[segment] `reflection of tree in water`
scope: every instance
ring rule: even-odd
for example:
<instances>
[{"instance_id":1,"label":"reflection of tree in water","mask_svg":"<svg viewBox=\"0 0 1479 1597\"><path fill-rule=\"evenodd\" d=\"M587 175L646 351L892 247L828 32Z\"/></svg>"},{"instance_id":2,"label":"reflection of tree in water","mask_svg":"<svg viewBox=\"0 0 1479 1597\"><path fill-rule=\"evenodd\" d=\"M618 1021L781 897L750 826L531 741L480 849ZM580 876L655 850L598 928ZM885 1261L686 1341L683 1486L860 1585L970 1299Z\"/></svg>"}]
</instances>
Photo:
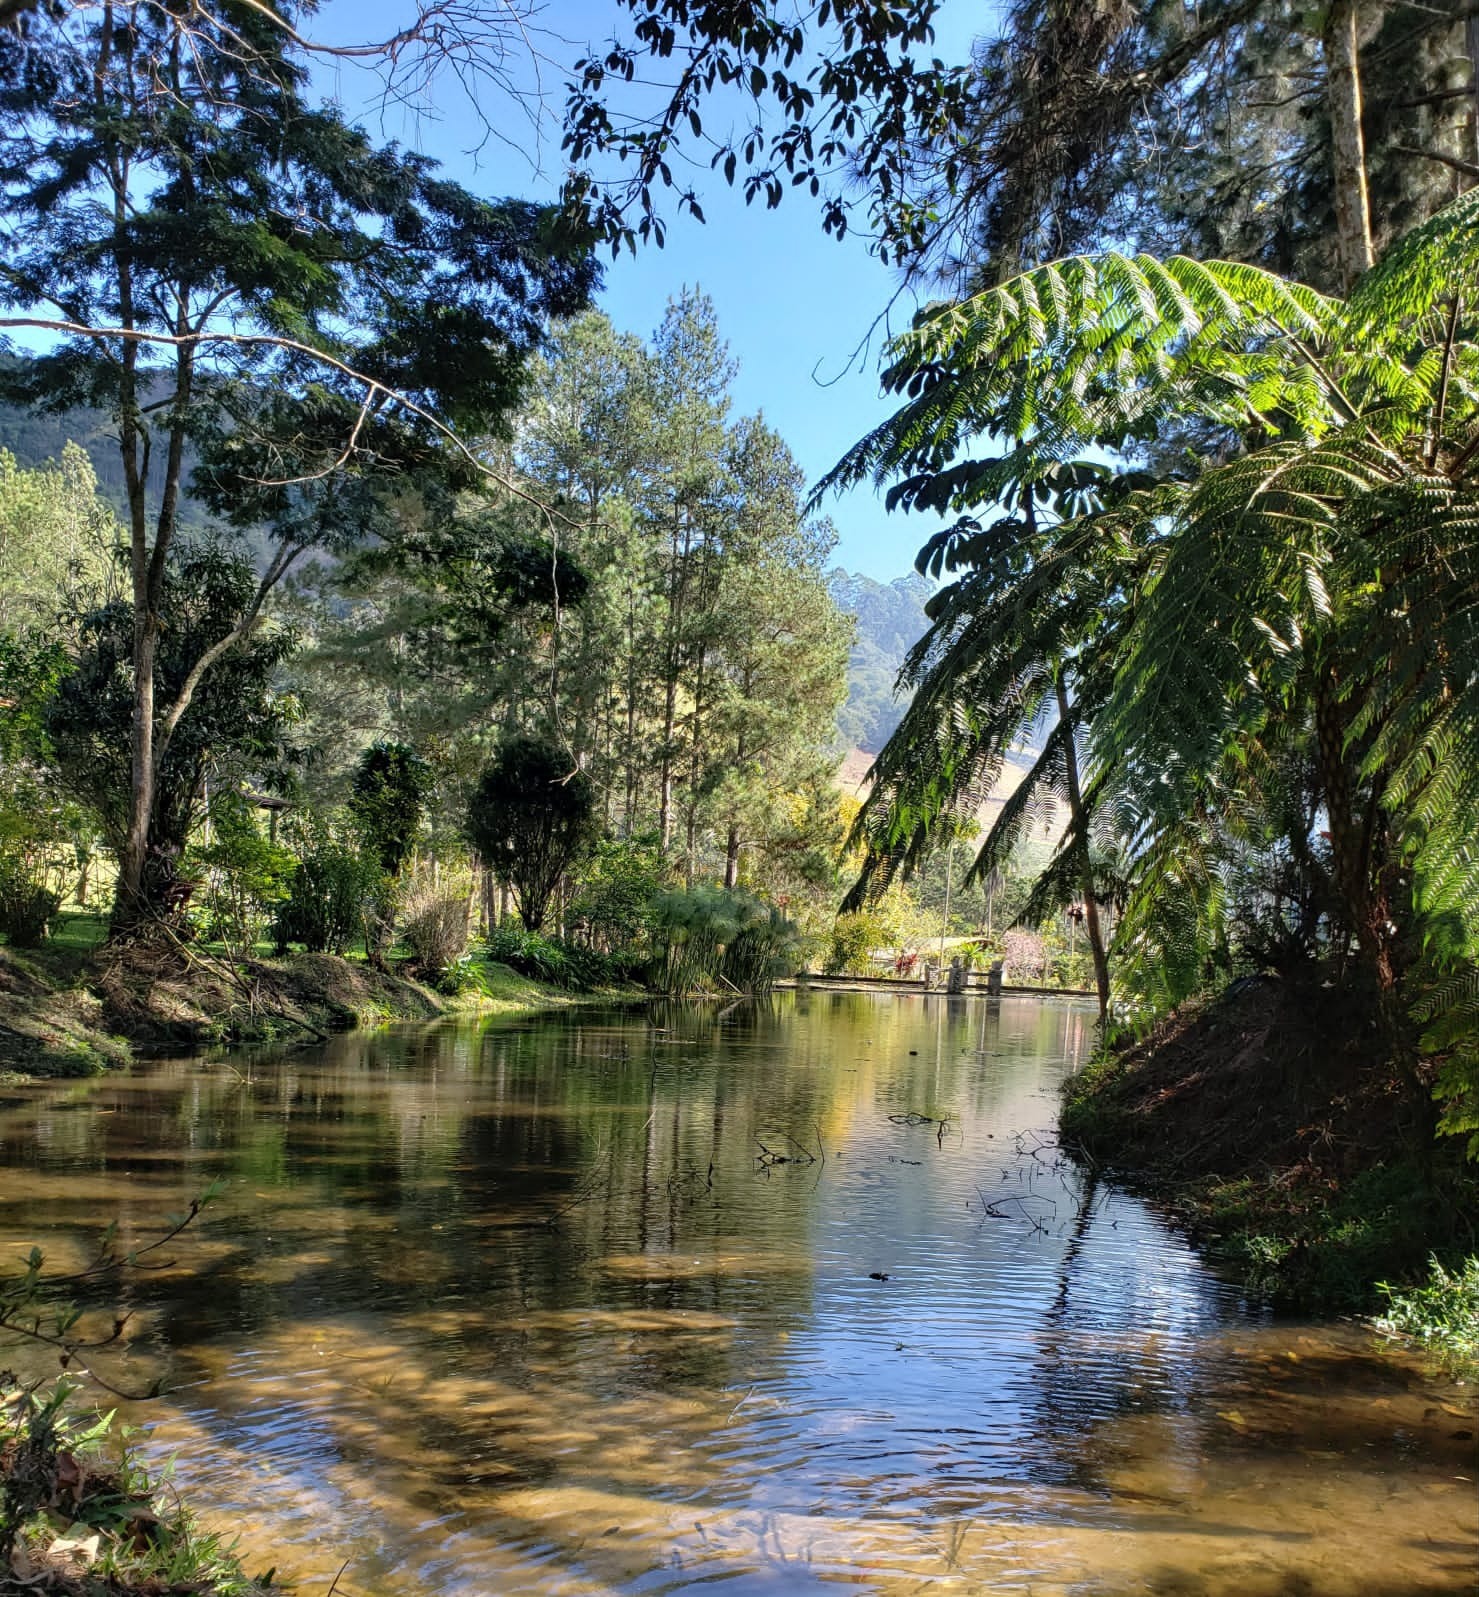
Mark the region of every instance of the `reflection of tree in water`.
<instances>
[{"instance_id":1,"label":"reflection of tree in water","mask_svg":"<svg viewBox=\"0 0 1479 1597\"><path fill-rule=\"evenodd\" d=\"M749 1141L755 1120L755 1057L742 1046L775 1035L774 1014L717 1017L713 1010L652 1023L645 1017L570 1019L483 1032L371 1039L235 1101L230 1152L253 1149L253 1180L273 1174L290 1204L232 1218L234 1254L207 1279L175 1283L163 1304L165 1337L185 1348L280 1338L289 1327L345 1345L347 1322L383 1346L391 1398L376 1401L357 1388L340 1392L327 1433L318 1415L303 1444L384 1471L409 1448L421 1461L421 1497L471 1477L536 1483L577 1468L558 1438L623 1403L638 1436L603 1467L646 1493L665 1489L652 1469L670 1399L708 1411L770 1358L775 1327L806 1309L808 1272L735 1264L758 1230L773 1257L805 1258L805 1208L758 1192ZM246 1444L263 1396L225 1384L213 1393L215 1435ZM770 1095L765 1115L811 1114L816 1084L788 1079ZM523 1394L516 1421L489 1417L511 1391ZM262 1159L263 1129L270 1129L275 1154ZM292 1407L288 1389L267 1401Z\"/></svg>"},{"instance_id":2,"label":"reflection of tree in water","mask_svg":"<svg viewBox=\"0 0 1479 1597\"><path fill-rule=\"evenodd\" d=\"M39 1191L79 1190L51 1219L56 1230L94 1225L117 1192L140 1229L218 1170L233 1178L197 1274L160 1278L147 1288L190 1374L213 1379L180 1394L167 1445L184 1445L183 1471L230 1513L269 1514L280 1541L356 1552L353 1589L476 1591L648 1580L699 1518L717 1542L686 1545L714 1573L756 1572L756 1526L800 1503L831 1528L848 1567L880 1532L913 1537L901 1504L954 1504L981 1523L964 1561L994 1557L1003 1530L980 1505L994 1481L1044 1484L1123 1496L1126 1485L1162 1491L1157 1470L1118 1469L1114 1447L1208 1447L1184 1413L1217 1377L1197 1337L1217 1315L1187 1254L1135 1205L1089 1185L1075 1214L1054 1169L1039 1174L1059 1205L1050 1232L1025 1237L1021 1222L977 1220L976 1178L1000 1201L1025 1180L1006 1128L1047 1124L1061 1057L1072 1054L1077 1010L1018 1001L889 1000L818 991L774 1007L717 1004L358 1037L230 1072L178 1063L87 1089L106 1112L63 1125L65 1106L30 1108L31 1132L0 1131L20 1173L11 1192L13 1231L31 1227ZM788 1135L827 1146L827 1167L757 1168L754 1143ZM922 1249L885 1288L860 1273L887 1260L852 1255L881 1244ZM956 1143L890 1116L933 1109L957 1115ZM1136 1529L1173 1524L1156 1500ZM1047 1534L1074 1536L1072 1508ZM785 1544L812 1545L798 1517Z\"/></svg>"},{"instance_id":3,"label":"reflection of tree in water","mask_svg":"<svg viewBox=\"0 0 1479 1597\"><path fill-rule=\"evenodd\" d=\"M1036 1335L1037 1355L1019 1379L1026 1429L1037 1444L1027 1459L1026 1477L1036 1484L1106 1492L1106 1475L1126 1461L1113 1442L1113 1420L1126 1415L1163 1416L1171 1426L1191 1409L1207 1370L1201 1339L1226 1317L1215 1292L1192 1258L1157 1227L1153 1237L1141 1234L1152 1222L1138 1205L1121 1202L1091 1168L1079 1173L1076 1210L1056 1273L1056 1291L1044 1311Z\"/></svg>"}]
</instances>

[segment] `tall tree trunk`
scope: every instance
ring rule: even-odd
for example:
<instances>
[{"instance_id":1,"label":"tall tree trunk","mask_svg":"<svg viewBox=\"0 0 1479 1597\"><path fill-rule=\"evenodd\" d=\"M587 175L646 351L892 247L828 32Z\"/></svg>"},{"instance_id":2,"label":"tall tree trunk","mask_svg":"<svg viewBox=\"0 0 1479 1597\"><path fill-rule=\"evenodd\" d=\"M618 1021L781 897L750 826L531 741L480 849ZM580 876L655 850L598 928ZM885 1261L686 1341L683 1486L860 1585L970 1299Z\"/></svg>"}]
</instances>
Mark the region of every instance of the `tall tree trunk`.
<instances>
[{"instance_id":1,"label":"tall tree trunk","mask_svg":"<svg viewBox=\"0 0 1479 1597\"><path fill-rule=\"evenodd\" d=\"M133 605L132 661L133 691L130 732L130 792L125 833L119 853L119 867L112 918L113 930L120 931L137 922L144 912L144 884L154 799L154 684L159 621L153 600L147 514L148 437L141 416L138 388L138 343L130 339L123 343L120 362L119 438L129 511L131 596ZM128 168L119 156L110 175L114 190L115 223L121 231L127 222ZM120 324L126 328L134 326L135 312L131 267L125 258L118 270Z\"/></svg>"},{"instance_id":2,"label":"tall tree trunk","mask_svg":"<svg viewBox=\"0 0 1479 1597\"><path fill-rule=\"evenodd\" d=\"M671 843L673 812L673 772L678 680L681 665L684 598L688 558L692 534L688 518L679 507L673 531L668 590L669 605L664 663L665 668L664 709L660 763L658 828L660 854L666 857ZM680 522L682 534L680 547Z\"/></svg>"},{"instance_id":3,"label":"tall tree trunk","mask_svg":"<svg viewBox=\"0 0 1479 1597\"><path fill-rule=\"evenodd\" d=\"M1316 679L1314 696L1315 720L1320 777L1331 848L1332 873L1347 940L1353 937L1357 946L1357 967L1363 971L1376 1002L1384 1012L1392 1008L1397 984L1396 964L1393 956L1391 907L1385 885L1375 870L1375 854L1386 829L1375 800L1366 819L1359 818L1346 755L1346 726L1334 675L1326 667Z\"/></svg>"},{"instance_id":4,"label":"tall tree trunk","mask_svg":"<svg viewBox=\"0 0 1479 1597\"><path fill-rule=\"evenodd\" d=\"M625 743L623 761L625 768L625 836L630 839L636 831L640 776L637 735L638 685L638 666L635 642L636 620L636 585L628 578Z\"/></svg>"},{"instance_id":5,"label":"tall tree trunk","mask_svg":"<svg viewBox=\"0 0 1479 1597\"><path fill-rule=\"evenodd\" d=\"M1472 12L1465 18L1464 29L1465 52L1469 60L1471 77L1470 92L1470 102L1468 114L1470 139L1469 155L1471 160L1479 161L1479 13Z\"/></svg>"},{"instance_id":6,"label":"tall tree trunk","mask_svg":"<svg viewBox=\"0 0 1479 1597\"><path fill-rule=\"evenodd\" d=\"M700 786L702 781L702 752L704 697L706 685L707 645L700 642L694 680L694 700L691 721L689 775L689 788L686 809L685 846L686 886L692 888L696 871L696 844Z\"/></svg>"},{"instance_id":7,"label":"tall tree trunk","mask_svg":"<svg viewBox=\"0 0 1479 1597\"><path fill-rule=\"evenodd\" d=\"M1100 921L1088 844L1087 827L1080 782L1075 738L1076 720L1067 696L1064 671L1060 670L1054 680L1060 719L1065 728L1065 767L1071 822L1078 839L1081 890L1084 896L1086 928L1094 967L1101 1032L1107 1028L1110 1003L1110 982L1107 950Z\"/></svg>"},{"instance_id":8,"label":"tall tree trunk","mask_svg":"<svg viewBox=\"0 0 1479 1597\"><path fill-rule=\"evenodd\" d=\"M1332 175L1339 258L1346 291L1373 265L1374 257L1362 122L1362 97L1358 48L1357 0L1332 0L1323 37L1327 84L1326 93L1332 145Z\"/></svg>"},{"instance_id":9,"label":"tall tree trunk","mask_svg":"<svg viewBox=\"0 0 1479 1597\"><path fill-rule=\"evenodd\" d=\"M137 420L133 447L125 445L125 456L134 455L135 469L127 472L132 528L131 574L134 615L130 804L113 917L114 930L123 931L160 911L160 894L173 876L168 862L156 859L151 881L151 843L160 768L181 703L166 706L164 727L157 725L157 656L165 578L176 526L183 471L187 408L191 400L194 358L186 346L180 346L160 505L151 549L147 537L146 504L148 448L137 443ZM136 373L127 374L125 412L137 406ZM182 311L178 334L189 331ZM185 305L189 285L181 285L181 305Z\"/></svg>"}]
</instances>

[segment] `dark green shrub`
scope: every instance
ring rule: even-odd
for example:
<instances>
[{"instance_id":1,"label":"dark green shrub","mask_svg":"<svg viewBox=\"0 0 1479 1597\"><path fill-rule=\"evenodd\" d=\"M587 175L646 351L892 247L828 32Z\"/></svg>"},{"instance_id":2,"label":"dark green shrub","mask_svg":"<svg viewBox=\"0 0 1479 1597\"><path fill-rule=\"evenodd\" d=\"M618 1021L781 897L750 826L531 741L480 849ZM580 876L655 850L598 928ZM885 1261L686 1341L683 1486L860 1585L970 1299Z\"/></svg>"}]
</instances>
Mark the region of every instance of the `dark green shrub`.
<instances>
[{"instance_id":1,"label":"dark green shrub","mask_svg":"<svg viewBox=\"0 0 1479 1597\"><path fill-rule=\"evenodd\" d=\"M384 875L398 877L413 847L432 785L431 766L406 745L381 740L367 748L357 764L348 805L358 827L367 852L373 855Z\"/></svg>"},{"instance_id":2,"label":"dark green shrub","mask_svg":"<svg viewBox=\"0 0 1479 1597\"><path fill-rule=\"evenodd\" d=\"M509 885L526 930L539 932L559 879L594 846L599 832L594 789L586 774L573 768L569 755L557 745L536 737L522 736L507 739L484 770L468 806L467 835L486 866Z\"/></svg>"},{"instance_id":3,"label":"dark green shrub","mask_svg":"<svg viewBox=\"0 0 1479 1597\"><path fill-rule=\"evenodd\" d=\"M628 978L629 966L594 951L524 930L521 926L506 923L490 932L484 946L486 960L503 964L524 976L566 988L587 989L608 985Z\"/></svg>"},{"instance_id":4,"label":"dark green shrub","mask_svg":"<svg viewBox=\"0 0 1479 1597\"><path fill-rule=\"evenodd\" d=\"M285 953L291 943L299 943L308 951L342 954L360 930L368 901L381 878L377 863L350 846L322 837L301 857L290 881L287 899L280 907L273 929L279 953Z\"/></svg>"},{"instance_id":5,"label":"dark green shrub","mask_svg":"<svg viewBox=\"0 0 1479 1597\"><path fill-rule=\"evenodd\" d=\"M60 895L32 877L19 860L0 860L0 933L13 945L24 947L34 946L44 941L60 906Z\"/></svg>"},{"instance_id":6,"label":"dark green shrub","mask_svg":"<svg viewBox=\"0 0 1479 1597\"><path fill-rule=\"evenodd\" d=\"M623 839L602 841L579 874L579 888L568 910L568 924L584 931L593 947L645 959L648 955L653 900L666 884L664 869L655 844Z\"/></svg>"}]
</instances>

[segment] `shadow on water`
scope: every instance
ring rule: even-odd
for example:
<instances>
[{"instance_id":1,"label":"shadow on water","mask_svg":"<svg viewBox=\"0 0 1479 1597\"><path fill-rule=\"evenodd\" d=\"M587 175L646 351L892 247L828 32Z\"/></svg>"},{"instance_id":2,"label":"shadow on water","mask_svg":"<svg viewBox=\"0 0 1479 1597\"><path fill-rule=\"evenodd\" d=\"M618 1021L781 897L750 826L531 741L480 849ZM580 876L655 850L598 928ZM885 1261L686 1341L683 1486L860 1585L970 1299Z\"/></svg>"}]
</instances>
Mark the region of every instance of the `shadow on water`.
<instances>
[{"instance_id":1,"label":"shadow on water","mask_svg":"<svg viewBox=\"0 0 1479 1597\"><path fill-rule=\"evenodd\" d=\"M836 1584L900 1593L941 1581L986 1592L1366 1597L1474 1590L1473 1397L1351 1327L1280 1324L1246 1309L1148 1209L1072 1167L1051 1140L1059 1082L1085 1050L1092 1014L1079 1005L810 992L763 1005L682 1006L392 1031L247 1065L161 1060L122 1078L28 1090L0 1110L0 1231L18 1244L39 1239L59 1264L80 1255L105 1216L140 1237L212 1175L226 1177L226 1199L176 1263L138 1288L134 1359L151 1369L167 1356L178 1384L169 1401L142 1415L209 1517L243 1531L253 1557L322 1584L350 1557L340 1593L675 1593L722 1579L732 1597Z\"/></svg>"}]
</instances>

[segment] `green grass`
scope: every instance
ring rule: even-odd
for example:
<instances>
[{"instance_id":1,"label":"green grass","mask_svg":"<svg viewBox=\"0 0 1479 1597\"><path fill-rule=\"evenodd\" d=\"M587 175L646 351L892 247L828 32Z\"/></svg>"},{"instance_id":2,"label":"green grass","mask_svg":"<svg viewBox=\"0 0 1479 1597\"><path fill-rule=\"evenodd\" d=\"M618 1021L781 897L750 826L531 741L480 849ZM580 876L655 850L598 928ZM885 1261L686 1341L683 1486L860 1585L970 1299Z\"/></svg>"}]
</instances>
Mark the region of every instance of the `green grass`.
<instances>
[{"instance_id":1,"label":"green grass","mask_svg":"<svg viewBox=\"0 0 1479 1597\"><path fill-rule=\"evenodd\" d=\"M1386 1312L1377 1319L1378 1329L1389 1335L1408 1338L1436 1352L1446 1363L1466 1369L1479 1366L1479 1257L1469 1257L1453 1270L1446 1269L1437 1258L1430 1258L1428 1280L1406 1291L1381 1282L1379 1288L1387 1300Z\"/></svg>"},{"instance_id":2,"label":"green grass","mask_svg":"<svg viewBox=\"0 0 1479 1597\"><path fill-rule=\"evenodd\" d=\"M103 943L107 935L108 925L106 916L85 911L61 912L56 918L46 948L60 953L89 954Z\"/></svg>"},{"instance_id":3,"label":"green grass","mask_svg":"<svg viewBox=\"0 0 1479 1597\"><path fill-rule=\"evenodd\" d=\"M1339 1184L1279 1180L1268 1173L1194 1184L1172 1195L1175 1208L1253 1294L1293 1306L1329 1312L1375 1313L1383 1303L1382 1281L1411 1283L1435 1250L1455 1265L1471 1242L1460 1218L1474 1197L1472 1178L1442 1162L1424 1164L1398 1157L1356 1173Z\"/></svg>"},{"instance_id":4,"label":"green grass","mask_svg":"<svg viewBox=\"0 0 1479 1597\"><path fill-rule=\"evenodd\" d=\"M60 1385L27 1395L7 1390L0 1435L6 1466L0 1477L0 1542L23 1550L24 1563L43 1574L50 1568L61 1572L57 1582L46 1581L43 1590L106 1591L120 1597L187 1590L203 1597L256 1597L276 1589L271 1572L254 1580L243 1569L233 1544L203 1529L180 1503L170 1481L170 1468L151 1475L129 1445L130 1432L109 1415L87 1414L69 1406L70 1387ZM79 1573L68 1546L91 1544L85 1573Z\"/></svg>"}]
</instances>

